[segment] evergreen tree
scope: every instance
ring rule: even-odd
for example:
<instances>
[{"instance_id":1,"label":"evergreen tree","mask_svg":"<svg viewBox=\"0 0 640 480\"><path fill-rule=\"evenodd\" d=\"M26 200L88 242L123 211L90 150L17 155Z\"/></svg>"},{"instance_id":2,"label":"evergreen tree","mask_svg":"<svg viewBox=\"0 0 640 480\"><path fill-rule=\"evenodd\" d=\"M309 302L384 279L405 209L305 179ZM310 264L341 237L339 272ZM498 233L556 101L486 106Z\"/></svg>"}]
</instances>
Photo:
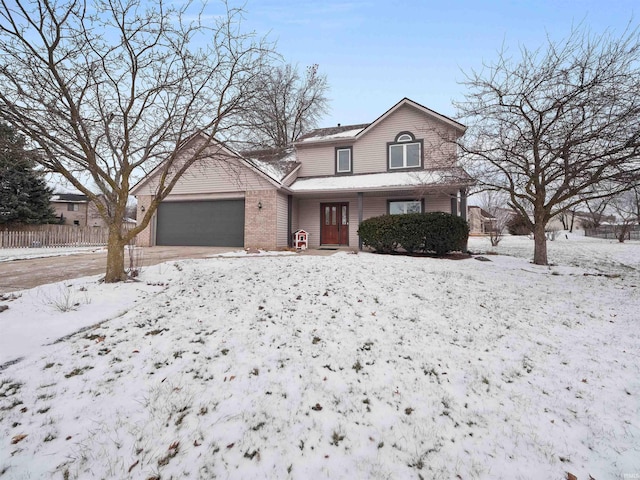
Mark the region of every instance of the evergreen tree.
<instances>
[{"instance_id":1,"label":"evergreen tree","mask_svg":"<svg viewBox=\"0 0 640 480\"><path fill-rule=\"evenodd\" d=\"M50 204L50 200L52 193L51 189L47 186L42 174L36 170L35 153L26 149L25 140L9 125L0 122L0 225L53 223L57 221L54 211Z\"/></svg>"}]
</instances>

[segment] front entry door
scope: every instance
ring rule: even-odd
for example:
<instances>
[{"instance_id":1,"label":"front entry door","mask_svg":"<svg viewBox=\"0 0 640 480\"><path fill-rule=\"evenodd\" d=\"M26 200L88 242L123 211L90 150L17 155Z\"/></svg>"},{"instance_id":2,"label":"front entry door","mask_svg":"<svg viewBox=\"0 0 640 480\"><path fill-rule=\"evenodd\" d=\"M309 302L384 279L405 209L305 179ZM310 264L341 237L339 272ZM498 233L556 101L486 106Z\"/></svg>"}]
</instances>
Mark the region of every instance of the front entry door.
<instances>
[{"instance_id":1,"label":"front entry door","mask_svg":"<svg viewBox=\"0 0 640 480\"><path fill-rule=\"evenodd\" d=\"M321 203L321 244L326 245L348 245L349 234L348 229L348 203Z\"/></svg>"}]
</instances>

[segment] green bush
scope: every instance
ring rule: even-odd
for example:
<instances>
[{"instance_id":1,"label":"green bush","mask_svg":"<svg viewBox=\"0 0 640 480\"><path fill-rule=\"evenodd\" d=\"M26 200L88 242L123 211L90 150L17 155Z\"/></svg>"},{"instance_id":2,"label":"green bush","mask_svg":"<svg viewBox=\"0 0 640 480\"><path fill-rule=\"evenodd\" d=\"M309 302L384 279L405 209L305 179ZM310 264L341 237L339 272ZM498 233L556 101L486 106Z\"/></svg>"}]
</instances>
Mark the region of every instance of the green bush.
<instances>
[{"instance_id":1,"label":"green bush","mask_svg":"<svg viewBox=\"0 0 640 480\"><path fill-rule=\"evenodd\" d=\"M398 238L398 243L403 249L409 253L419 252L423 250L424 245L427 234L427 222L425 222L425 215L418 213L411 213L403 215L395 215L394 220L396 224L395 230Z\"/></svg>"},{"instance_id":2,"label":"green bush","mask_svg":"<svg viewBox=\"0 0 640 480\"><path fill-rule=\"evenodd\" d=\"M364 244L372 248L377 252L384 253L389 253L395 251L398 245L397 240L397 234L393 215L383 215L382 216L370 218L361 222L358 230L358 234L361 238Z\"/></svg>"},{"instance_id":3,"label":"green bush","mask_svg":"<svg viewBox=\"0 0 640 480\"><path fill-rule=\"evenodd\" d=\"M425 251L432 251L439 255L452 251L465 251L467 247L469 228L468 223L460 217L442 212L433 212L424 214L426 225L426 230L425 243L423 247Z\"/></svg>"},{"instance_id":4,"label":"green bush","mask_svg":"<svg viewBox=\"0 0 640 480\"><path fill-rule=\"evenodd\" d=\"M454 251L466 251L469 230L467 222L459 217L442 212L432 212L424 214L386 215L370 218L361 222L358 232L364 244L381 253L389 253L397 251L400 246L409 253L420 252L434 252L439 255Z\"/></svg>"}]
</instances>

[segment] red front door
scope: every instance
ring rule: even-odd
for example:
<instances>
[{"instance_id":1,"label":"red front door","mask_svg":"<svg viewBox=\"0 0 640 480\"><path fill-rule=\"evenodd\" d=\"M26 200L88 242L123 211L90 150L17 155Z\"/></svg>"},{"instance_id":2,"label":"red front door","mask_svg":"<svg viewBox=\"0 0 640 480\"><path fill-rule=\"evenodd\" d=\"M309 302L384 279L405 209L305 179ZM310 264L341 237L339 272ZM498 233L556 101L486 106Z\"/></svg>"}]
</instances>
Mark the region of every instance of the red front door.
<instances>
[{"instance_id":1,"label":"red front door","mask_svg":"<svg viewBox=\"0 0 640 480\"><path fill-rule=\"evenodd\" d=\"M348 245L349 232L348 231L348 203L321 203L321 245Z\"/></svg>"}]
</instances>

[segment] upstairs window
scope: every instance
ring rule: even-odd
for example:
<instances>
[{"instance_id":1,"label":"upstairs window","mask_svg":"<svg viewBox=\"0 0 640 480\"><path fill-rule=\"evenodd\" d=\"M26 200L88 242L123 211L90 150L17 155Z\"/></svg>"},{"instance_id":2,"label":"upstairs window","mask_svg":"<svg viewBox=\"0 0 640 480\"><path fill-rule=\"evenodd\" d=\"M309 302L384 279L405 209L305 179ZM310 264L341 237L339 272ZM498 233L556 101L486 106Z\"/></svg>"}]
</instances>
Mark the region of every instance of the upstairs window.
<instances>
[{"instance_id":1,"label":"upstairs window","mask_svg":"<svg viewBox=\"0 0 640 480\"><path fill-rule=\"evenodd\" d=\"M389 214L394 215L399 214L418 213L422 213L422 202L418 200L402 200L400 201L389 201Z\"/></svg>"},{"instance_id":2,"label":"upstairs window","mask_svg":"<svg viewBox=\"0 0 640 480\"><path fill-rule=\"evenodd\" d=\"M67 205L67 210L70 211L79 211L79 204L74 203L70 203L68 204Z\"/></svg>"},{"instance_id":3,"label":"upstairs window","mask_svg":"<svg viewBox=\"0 0 640 480\"><path fill-rule=\"evenodd\" d=\"M418 168L422 166L422 140L416 140L414 136L408 132L401 132L396 138L394 142L388 144L388 170L412 168Z\"/></svg>"},{"instance_id":4,"label":"upstairs window","mask_svg":"<svg viewBox=\"0 0 640 480\"><path fill-rule=\"evenodd\" d=\"M339 174L352 173L352 147L337 147L336 150L336 173Z\"/></svg>"}]
</instances>

